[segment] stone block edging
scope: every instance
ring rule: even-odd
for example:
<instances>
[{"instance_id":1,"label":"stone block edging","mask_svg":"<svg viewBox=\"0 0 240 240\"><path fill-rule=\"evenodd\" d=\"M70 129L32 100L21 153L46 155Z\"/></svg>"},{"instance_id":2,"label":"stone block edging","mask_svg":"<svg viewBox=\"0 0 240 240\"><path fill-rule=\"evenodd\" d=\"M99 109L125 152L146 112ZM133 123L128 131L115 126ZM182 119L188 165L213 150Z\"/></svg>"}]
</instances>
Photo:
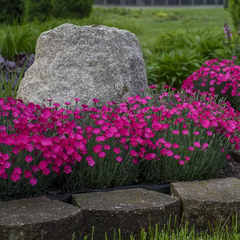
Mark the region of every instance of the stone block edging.
<instances>
[{"instance_id":1,"label":"stone block edging","mask_svg":"<svg viewBox=\"0 0 240 240\"><path fill-rule=\"evenodd\" d=\"M82 212L80 209L68 204L59 201L51 200L45 197L38 197L36 198L32 198L9 201L10 202L0 202L0 240L36 240L40 239L47 240L55 239L60 240L71 240L73 232L79 239L83 239L83 231L84 221Z\"/></svg>"},{"instance_id":2,"label":"stone block edging","mask_svg":"<svg viewBox=\"0 0 240 240\"><path fill-rule=\"evenodd\" d=\"M213 179L205 181L179 182L170 184L170 191L171 195L179 198L181 202L181 212L184 216L184 220L189 220L189 226L195 225L195 229L200 231L203 230L207 230L209 226L209 222L213 226L218 226L221 222L224 223L227 221L231 227L231 218L229 219L230 214L237 215L238 217L237 221L240 222L240 180L236 178L224 178L220 179Z\"/></svg>"},{"instance_id":3,"label":"stone block edging","mask_svg":"<svg viewBox=\"0 0 240 240\"><path fill-rule=\"evenodd\" d=\"M72 205L57 200L53 200L43 197L23 199L6 202L0 202L0 240L43 240L49 240L53 239L66 240L72 240L73 233L75 233L75 240L82 240L85 235L91 235L92 227L94 225L94 239L100 240L105 238L103 233L107 232L110 240L114 229L121 229L122 236L129 236L132 231L135 235L139 232L141 227L146 229L150 221L152 227L159 222L161 227L169 222L169 215L171 214L171 222L172 226L176 216L179 221L183 213L184 220L188 220L191 227L194 223L196 230L206 230L208 227L208 221L213 225L226 221L231 213L240 215L240 180L235 178L226 178L224 179L215 179L203 181L183 182L170 183L170 196L156 191L139 188L134 188L104 192L98 192L75 194L72 195Z\"/></svg>"},{"instance_id":4,"label":"stone block edging","mask_svg":"<svg viewBox=\"0 0 240 240\"><path fill-rule=\"evenodd\" d=\"M92 230L92 226L94 226L94 235L95 239L105 239L105 231L108 236L112 237L115 229L121 229L121 232L124 239L128 239L130 234L132 233L137 236L141 227L147 230L149 225L154 226L158 223L162 226L167 225L169 221L169 215L173 216L171 219L171 227L174 227L175 217L179 220L180 214L180 200L175 197L154 191L151 191L140 188L119 190L108 192L100 192L72 195L72 204L82 209L85 223L85 233L90 237Z\"/></svg>"}]
</instances>

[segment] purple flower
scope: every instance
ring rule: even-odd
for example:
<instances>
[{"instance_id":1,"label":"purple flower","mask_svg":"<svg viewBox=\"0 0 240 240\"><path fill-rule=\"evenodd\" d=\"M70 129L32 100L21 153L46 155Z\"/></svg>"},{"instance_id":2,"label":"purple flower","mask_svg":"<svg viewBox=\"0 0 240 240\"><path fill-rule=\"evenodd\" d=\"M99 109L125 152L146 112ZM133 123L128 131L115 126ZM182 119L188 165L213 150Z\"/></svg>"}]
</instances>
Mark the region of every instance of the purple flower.
<instances>
[{"instance_id":1,"label":"purple flower","mask_svg":"<svg viewBox=\"0 0 240 240\"><path fill-rule=\"evenodd\" d=\"M231 38L232 36L231 29L228 25L227 23L226 23L223 29L225 34L225 38Z\"/></svg>"}]
</instances>

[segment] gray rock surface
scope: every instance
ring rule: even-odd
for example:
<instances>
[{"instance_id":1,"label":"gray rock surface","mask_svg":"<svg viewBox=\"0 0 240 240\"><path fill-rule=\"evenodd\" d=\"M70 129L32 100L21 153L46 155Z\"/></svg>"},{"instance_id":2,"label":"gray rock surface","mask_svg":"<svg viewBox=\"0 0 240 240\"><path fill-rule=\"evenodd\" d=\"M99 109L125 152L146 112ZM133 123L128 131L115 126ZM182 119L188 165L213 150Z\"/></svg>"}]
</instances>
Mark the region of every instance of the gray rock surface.
<instances>
[{"instance_id":1,"label":"gray rock surface","mask_svg":"<svg viewBox=\"0 0 240 240\"><path fill-rule=\"evenodd\" d=\"M240 180L235 178L224 178L222 179L213 179L205 181L182 182L172 183L170 185L170 193L174 196L180 198L181 202L181 214L184 214L184 220L189 220L189 226L195 225L195 230L207 230L209 226L209 221L212 226L219 225L222 218L222 224L226 222L231 213L235 215L238 214L238 221L239 223L240 209ZM231 227L231 217L228 223Z\"/></svg>"},{"instance_id":2,"label":"gray rock surface","mask_svg":"<svg viewBox=\"0 0 240 240\"><path fill-rule=\"evenodd\" d=\"M57 201L50 200L44 197L40 197L38 198L23 199L6 202L0 202L0 240L38 240L42 239L47 240L71 240L74 232L77 240L83 239L83 216L80 209L68 204Z\"/></svg>"},{"instance_id":3,"label":"gray rock surface","mask_svg":"<svg viewBox=\"0 0 240 240\"><path fill-rule=\"evenodd\" d=\"M148 85L145 66L139 41L137 37L132 33L128 31L99 25L85 26L78 26L66 23L49 31L43 32L37 39L35 60L33 64L27 71L19 86L17 94L17 98L21 98L25 104L31 102L42 105L44 99L53 99L53 103L60 103L63 107L65 102L70 102L75 106L74 98L79 98L83 104L93 105L92 99L97 98L104 104L108 101L124 102L128 97L141 94L141 88L145 89ZM48 106L47 102L44 103Z\"/></svg>"},{"instance_id":4,"label":"gray rock surface","mask_svg":"<svg viewBox=\"0 0 240 240\"><path fill-rule=\"evenodd\" d=\"M99 239L105 239L105 232L107 233L108 239L112 239L114 230L115 229L117 233L119 228L121 230L122 236L128 239L132 231L136 236L140 231L141 227L147 229L150 221L152 227L155 227L155 224L159 223L163 229L164 224L168 224L170 214L171 216L171 226L174 226L175 215L177 218L177 225L180 214L180 199L164 194L139 188L134 189L119 190L108 192L100 192L80 194L72 194L72 204L79 207L83 212L85 224L85 233L90 237L92 230L92 226L94 226L94 238Z\"/></svg>"}]
</instances>

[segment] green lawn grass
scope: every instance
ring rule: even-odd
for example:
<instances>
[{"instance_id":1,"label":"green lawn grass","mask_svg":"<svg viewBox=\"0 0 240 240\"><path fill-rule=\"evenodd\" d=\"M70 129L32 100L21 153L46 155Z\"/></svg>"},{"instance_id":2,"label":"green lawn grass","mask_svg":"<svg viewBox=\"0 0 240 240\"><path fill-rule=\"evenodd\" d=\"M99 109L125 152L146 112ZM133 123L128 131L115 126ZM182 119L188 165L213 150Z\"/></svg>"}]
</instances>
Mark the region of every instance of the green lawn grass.
<instances>
[{"instance_id":1,"label":"green lawn grass","mask_svg":"<svg viewBox=\"0 0 240 240\"><path fill-rule=\"evenodd\" d=\"M222 8L182 8L166 9L162 8L150 9L131 9L117 8L109 9L97 8L95 7L92 14L102 16L105 20L109 21L114 19L114 21L121 21L127 18L130 23L139 25L142 29L142 33L136 34L142 44L145 44L147 48L151 49L155 41L157 36L162 33L169 31L186 31L186 27L187 27L191 24L190 30L202 30L208 27L212 29L221 31L223 27L225 22L232 24L231 18L229 13ZM159 17L157 13L161 13ZM164 17L164 13L168 15Z\"/></svg>"},{"instance_id":2,"label":"green lawn grass","mask_svg":"<svg viewBox=\"0 0 240 240\"><path fill-rule=\"evenodd\" d=\"M43 23L34 22L32 23L23 23L19 25L12 26L0 25L0 55L10 56L10 61L13 55L22 52L35 52L36 40L42 32L52 29L66 22L78 25L90 25L94 24L99 25L105 25L111 27L115 27L128 30L136 34L140 41L142 48L153 50L158 36L163 33L170 32L186 31L188 27L192 31L202 30L207 27L215 31L223 31L223 27L226 22L232 27L230 14L222 8L185 8L163 9L159 8L153 9L129 9L119 8L107 9L94 7L90 18L82 19L50 19Z\"/></svg>"},{"instance_id":3,"label":"green lawn grass","mask_svg":"<svg viewBox=\"0 0 240 240\"><path fill-rule=\"evenodd\" d=\"M137 240L135 239L142 240L240 240L240 234L239 232L240 226L237 220L237 216L231 215L229 217L229 222L220 222L220 224L215 226L210 225L208 230L202 231L197 231L194 226L190 227L190 223L187 221L181 221L178 227L171 228L170 222L162 228L162 227L159 223L152 227L150 225L147 231L142 229L140 234L137 239L132 233L127 239L132 240ZM121 230L115 232L113 236L105 236L105 240L111 239L116 240L124 240L127 238L123 238L121 234ZM94 240L94 228L93 226L92 236L89 238L92 240ZM89 239L86 235L82 240L89 240ZM72 240L76 240L75 239L74 235Z\"/></svg>"}]
</instances>

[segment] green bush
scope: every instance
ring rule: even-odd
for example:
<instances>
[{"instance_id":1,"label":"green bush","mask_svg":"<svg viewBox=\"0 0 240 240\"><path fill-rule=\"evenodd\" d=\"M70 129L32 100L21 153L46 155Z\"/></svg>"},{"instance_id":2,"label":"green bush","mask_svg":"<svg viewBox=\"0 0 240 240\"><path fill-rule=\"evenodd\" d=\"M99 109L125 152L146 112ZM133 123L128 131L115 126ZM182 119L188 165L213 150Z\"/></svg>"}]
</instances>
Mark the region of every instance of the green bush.
<instances>
[{"instance_id":1,"label":"green bush","mask_svg":"<svg viewBox=\"0 0 240 240\"><path fill-rule=\"evenodd\" d=\"M233 23L233 24L237 31L239 27L240 13L240 0L229 0L228 2L228 6L227 10L228 10L231 16Z\"/></svg>"},{"instance_id":2,"label":"green bush","mask_svg":"<svg viewBox=\"0 0 240 240\"><path fill-rule=\"evenodd\" d=\"M51 4L49 0L24 0L24 20L27 22L31 22L35 19L36 19L41 22L44 22L50 14L52 9Z\"/></svg>"},{"instance_id":3,"label":"green bush","mask_svg":"<svg viewBox=\"0 0 240 240\"><path fill-rule=\"evenodd\" d=\"M208 58L206 59L210 59L214 58L214 56L217 50L224 48L222 42L224 38L224 35L221 30L221 32L214 32L207 29L203 29L205 30L200 31L195 34L189 34L186 39L185 39L188 44L190 49L194 49L204 57Z\"/></svg>"},{"instance_id":4,"label":"green bush","mask_svg":"<svg viewBox=\"0 0 240 240\"><path fill-rule=\"evenodd\" d=\"M34 20L35 18L39 21L41 22L45 21L48 17L52 16L56 18L66 18L64 19L70 18L72 19L77 18L75 19L80 18L89 17L90 14L92 10L93 0L50 0L52 1L46 0L25 0L24 3L24 9L25 13L24 18L25 21L30 22Z\"/></svg>"},{"instance_id":5,"label":"green bush","mask_svg":"<svg viewBox=\"0 0 240 240\"><path fill-rule=\"evenodd\" d=\"M187 44L188 43L184 40L185 34L186 33L181 32L177 32L167 31L169 32L165 32L159 35L156 40L156 44L155 49L154 49L156 53L161 52L167 52L171 51L175 49L182 49L188 47Z\"/></svg>"},{"instance_id":6,"label":"green bush","mask_svg":"<svg viewBox=\"0 0 240 240\"><path fill-rule=\"evenodd\" d=\"M158 18L164 18L168 17L168 14L164 12L160 11L156 12L153 16L153 17Z\"/></svg>"},{"instance_id":7,"label":"green bush","mask_svg":"<svg viewBox=\"0 0 240 240\"><path fill-rule=\"evenodd\" d=\"M159 22L170 21L174 21L181 20L181 19L183 16L178 13L174 12L176 13L168 13L160 11L157 11L152 13L154 15L152 15L155 21Z\"/></svg>"},{"instance_id":8,"label":"green bush","mask_svg":"<svg viewBox=\"0 0 240 240\"><path fill-rule=\"evenodd\" d=\"M16 19L19 23L22 20L23 16L23 5L22 0L0 0L0 23L13 24Z\"/></svg>"},{"instance_id":9,"label":"green bush","mask_svg":"<svg viewBox=\"0 0 240 240\"><path fill-rule=\"evenodd\" d=\"M185 32L170 32L164 33L158 36L153 54L147 54L146 69L147 71L148 81L151 86L156 84L160 85L164 82L169 85L179 89L183 81L193 72L199 69L203 65L205 60L209 60L217 58L226 59L227 51L223 44L224 34L222 31L214 31L206 27L204 30L192 31L189 30L190 26L187 26Z\"/></svg>"},{"instance_id":10,"label":"green bush","mask_svg":"<svg viewBox=\"0 0 240 240\"><path fill-rule=\"evenodd\" d=\"M216 53L219 49L223 49L224 47L222 43L224 38L224 35L222 31L220 33L219 31L215 32L210 29L206 28L207 29L196 31L191 31L187 30L186 32L169 32L162 34L157 38L155 50L157 52L168 52L177 49L189 49L194 50L200 53L204 57L208 59L213 59Z\"/></svg>"},{"instance_id":11,"label":"green bush","mask_svg":"<svg viewBox=\"0 0 240 240\"><path fill-rule=\"evenodd\" d=\"M57 18L80 18L89 17L90 14L92 10L93 0L51 0L52 11L52 15Z\"/></svg>"},{"instance_id":12,"label":"green bush","mask_svg":"<svg viewBox=\"0 0 240 240\"><path fill-rule=\"evenodd\" d=\"M50 18L46 21L41 23L36 19L36 20L30 23L22 23L18 26L14 26L4 25L0 26L0 54L7 58L8 60L12 60L14 58L14 54L19 54L20 52L35 53L35 48L37 39L42 32L48 31L65 23L69 23L80 26L91 25L105 25L111 27L116 27L120 29L124 29L137 34L142 32L142 27L139 25L127 20L123 20L119 21L113 20L111 21L100 16L95 14L91 14L89 18L75 19L60 19Z\"/></svg>"},{"instance_id":13,"label":"green bush","mask_svg":"<svg viewBox=\"0 0 240 240\"><path fill-rule=\"evenodd\" d=\"M223 5L225 11L226 9L227 11L228 5L228 0L225 0L224 3L224 7Z\"/></svg>"},{"instance_id":14,"label":"green bush","mask_svg":"<svg viewBox=\"0 0 240 240\"><path fill-rule=\"evenodd\" d=\"M168 53L160 53L151 56L147 63L146 68L148 79L149 85L153 85L157 84L157 85L161 86L164 81L168 85L173 87L179 90L184 80L195 71L199 69L203 64L205 60L200 54L193 50L174 50Z\"/></svg>"}]
</instances>

